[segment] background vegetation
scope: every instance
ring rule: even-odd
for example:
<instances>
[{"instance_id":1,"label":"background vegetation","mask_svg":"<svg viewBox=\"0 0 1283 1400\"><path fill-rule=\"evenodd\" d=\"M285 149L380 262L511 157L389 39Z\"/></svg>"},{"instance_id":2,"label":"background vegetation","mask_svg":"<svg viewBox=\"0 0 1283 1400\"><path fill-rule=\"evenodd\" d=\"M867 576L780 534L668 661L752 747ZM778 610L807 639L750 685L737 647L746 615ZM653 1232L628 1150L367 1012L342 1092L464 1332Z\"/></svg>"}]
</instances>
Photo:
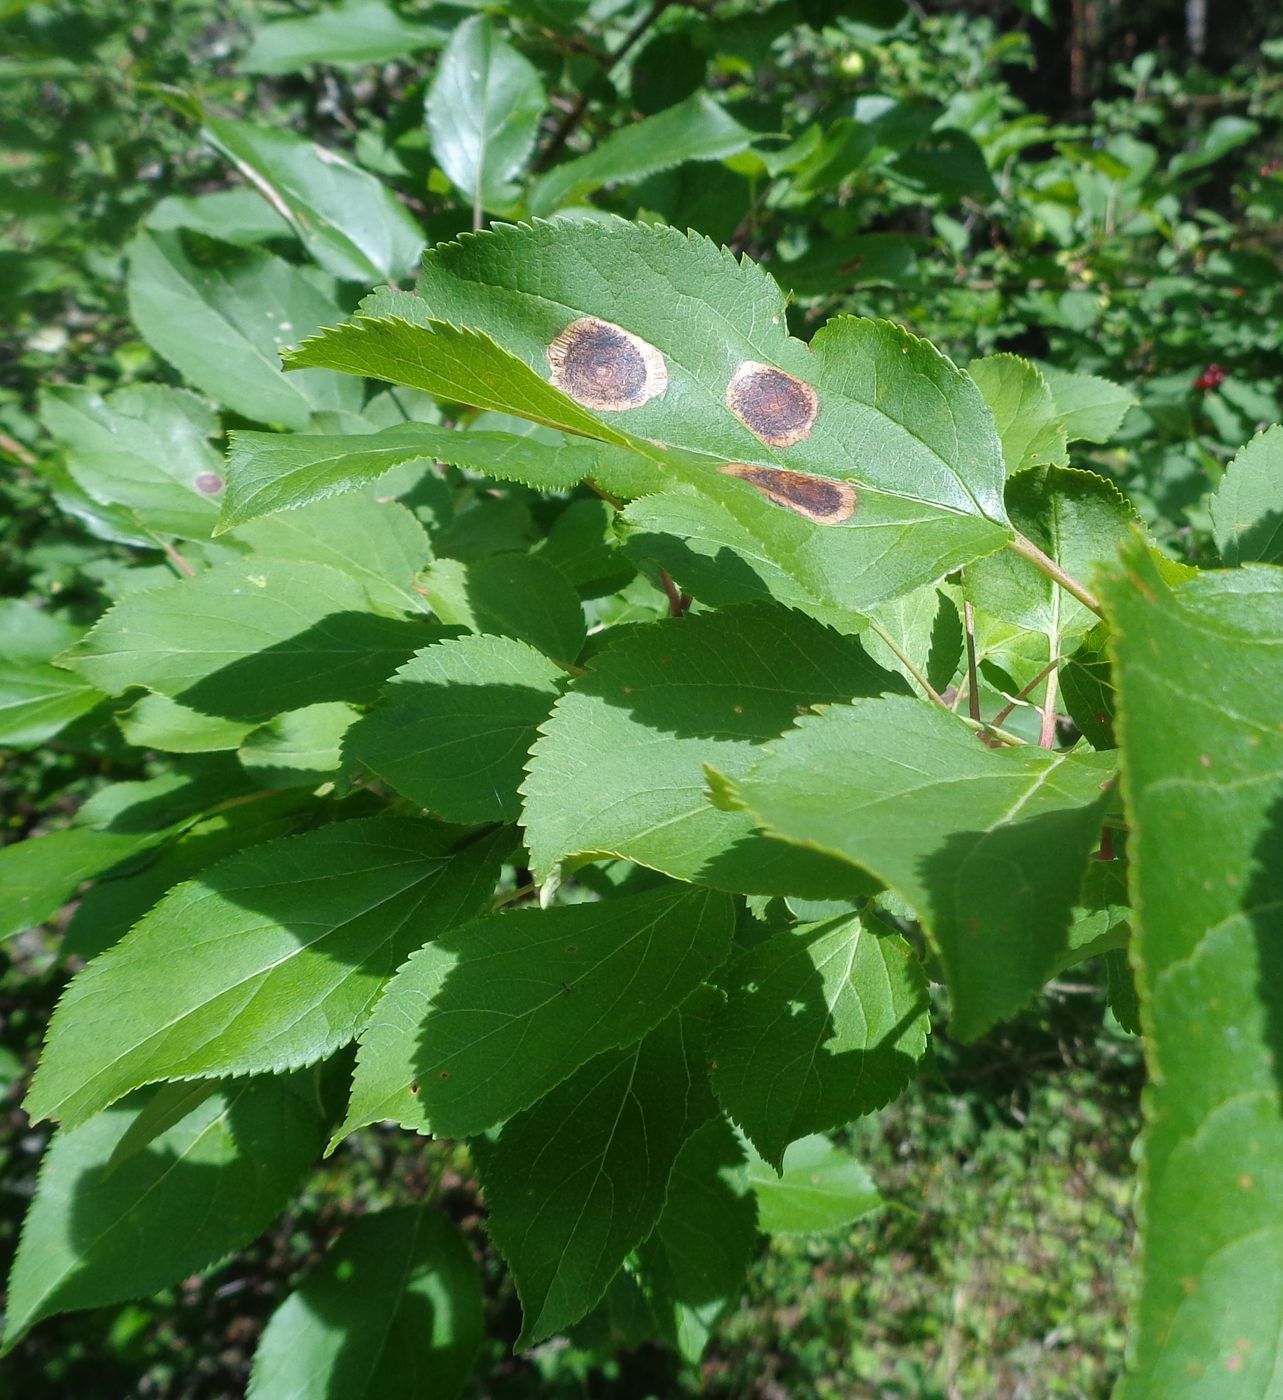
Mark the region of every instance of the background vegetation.
<instances>
[{"instance_id":1,"label":"background vegetation","mask_svg":"<svg viewBox=\"0 0 1283 1400\"><path fill-rule=\"evenodd\" d=\"M606 179L582 192L595 207L695 228L761 260L797 295L790 313L796 335L838 311L890 316L964 361L999 348L1112 378L1137 396L1120 435L1092 463L1127 489L1159 539L1196 558L1202 547L1200 506L1233 451L1282 412L1283 22L1263 0L1190 35L1186 5L802 3L626 6L526 0L494 8L499 27L556 98L540 125L535 168L594 149L697 92L711 93L739 124L779 139L699 162L612 158ZM965 1050L937 1037L934 1074L849 1136L890 1204L842 1235L780 1241L753 1263L741 1309L722 1321L697 1376L662 1352L592 1327L513 1359L516 1301L489 1251L465 1154L374 1130L348 1141L261 1242L223 1267L145 1302L46 1322L3 1365L13 1395L216 1396L240 1394L263 1322L353 1214L411 1195L442 1202L486 1262L489 1339L477 1395L945 1396L1106 1395L1119 1366L1130 1273L1130 1144L1138 1127L1139 1050L1105 1007L1105 970L1088 963L1020 1020ZM199 135L191 104L314 137L380 175L433 240L471 226L474 212L439 167L423 112L441 46L469 9L351 3L337 11L337 41L306 5L188 0L22 4L3 7L9 40L0 68L0 322L0 588L73 627L95 619L129 570L167 567L112 536L66 474L67 444L37 402L41 385L77 384L101 391L180 378L134 326L125 291L125 248L139 227L190 230L296 257L290 232ZM16 1107L54 1001L79 958L62 943L66 916L8 944L0 993L8 1099L0 1157L0 1238L12 1249L45 1137ZM107 715L91 710L48 742L3 750L4 840L57 830L97 786L147 771ZM21 616L0 614L0 668ZM531 538L537 524L518 510L503 526Z\"/></svg>"}]
</instances>

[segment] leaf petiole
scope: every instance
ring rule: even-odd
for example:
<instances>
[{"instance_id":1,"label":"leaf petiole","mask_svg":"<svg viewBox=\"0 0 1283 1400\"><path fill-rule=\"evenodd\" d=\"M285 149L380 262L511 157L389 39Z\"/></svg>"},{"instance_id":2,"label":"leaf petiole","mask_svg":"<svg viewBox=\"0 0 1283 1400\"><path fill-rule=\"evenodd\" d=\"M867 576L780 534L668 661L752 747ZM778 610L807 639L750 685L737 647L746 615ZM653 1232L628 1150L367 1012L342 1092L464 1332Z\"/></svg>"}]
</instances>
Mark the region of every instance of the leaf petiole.
<instances>
[{"instance_id":1,"label":"leaf petiole","mask_svg":"<svg viewBox=\"0 0 1283 1400\"><path fill-rule=\"evenodd\" d=\"M1012 550L1046 575L1099 617L1105 617L1098 599L1077 580L1067 573L1026 536L1017 532L1009 546Z\"/></svg>"}]
</instances>

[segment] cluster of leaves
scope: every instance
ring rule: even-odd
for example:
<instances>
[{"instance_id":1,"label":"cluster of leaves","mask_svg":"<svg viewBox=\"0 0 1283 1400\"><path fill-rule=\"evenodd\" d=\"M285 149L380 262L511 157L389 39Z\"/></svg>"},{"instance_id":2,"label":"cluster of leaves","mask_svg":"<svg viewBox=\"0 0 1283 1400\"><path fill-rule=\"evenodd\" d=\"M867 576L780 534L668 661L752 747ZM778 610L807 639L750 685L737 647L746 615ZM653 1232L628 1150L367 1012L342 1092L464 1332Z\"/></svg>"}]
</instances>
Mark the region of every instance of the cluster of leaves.
<instances>
[{"instance_id":1,"label":"cluster of leaves","mask_svg":"<svg viewBox=\"0 0 1283 1400\"><path fill-rule=\"evenodd\" d=\"M82 891L61 948L84 963L56 1012L26 1108L57 1123L11 1277L6 1345L50 1314L136 1297L217 1262L264 1230L323 1151L374 1122L467 1142L523 1309L522 1348L593 1318L614 1339L656 1338L698 1359L762 1232L844 1227L880 1200L859 1160L825 1134L894 1100L928 1054L931 981L943 987L952 1034L970 1041L1023 1008L1065 967L1105 957L1116 1018L1143 1029L1153 1080L1145 1145L1146 1265L1133 1331L1133 1393L1188 1394L1225 1369L1263 1396L1275 1361L1267 1278L1280 1137L1269 929L1278 922L1283 746L1276 711L1283 428L1252 439L1186 532L1198 569L1167 556L1101 466L1101 450L1148 431L1155 415L1075 353L1059 369L1002 351L956 363L897 323L838 313L803 341L813 311L906 287L901 236L866 229L875 195L885 213L1003 200L1003 217L1076 247L1082 218L1109 224L1094 256L1123 276L1120 242L1180 213L1181 184L1253 132L1208 130L1201 159L1157 165L1115 135L1067 192L1035 164L1018 194L994 180L1025 145L1070 139L975 87L922 100L869 92L806 125L796 83L774 105L784 139L747 120L765 56L855 39L914 78L898 15L804 28L786 7L699 17L675 8L598 23L548 12L514 15L520 49L480 15L444 30L365 2L259 27L243 65L259 74L441 51L383 128L358 134L356 157L170 94L245 187L160 203L127 248L129 313L151 352L184 382L47 388L39 410L50 451L34 464L56 506L105 544L84 574L111 605L96 622L15 600L1 614L4 744L77 744L132 774L95 792L65 828L7 848L0 860L6 934L49 920ZM273 1317L254 1362L257 1400L374 1377L387 1394L458 1390L479 1342L481 1293L472 1257L447 1220L410 1202L355 1224ZM575 150L621 72L636 119ZM689 222L764 253L803 295L793 306L763 265L678 228ZM377 177L418 173L433 203L413 212ZM973 231L940 207L934 234L960 258ZM580 95L550 126L549 87ZM842 282L880 256L887 273Z\"/></svg>"}]
</instances>

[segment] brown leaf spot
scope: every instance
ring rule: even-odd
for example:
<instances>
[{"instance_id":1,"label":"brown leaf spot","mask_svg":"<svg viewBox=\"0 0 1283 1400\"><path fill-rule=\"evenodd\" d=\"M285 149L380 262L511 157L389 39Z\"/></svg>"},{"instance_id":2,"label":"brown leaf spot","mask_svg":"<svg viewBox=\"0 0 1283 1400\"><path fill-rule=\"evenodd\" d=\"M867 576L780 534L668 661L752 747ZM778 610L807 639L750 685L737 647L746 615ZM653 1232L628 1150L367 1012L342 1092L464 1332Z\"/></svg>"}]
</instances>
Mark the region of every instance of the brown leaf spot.
<instances>
[{"instance_id":1,"label":"brown leaf spot","mask_svg":"<svg viewBox=\"0 0 1283 1400\"><path fill-rule=\"evenodd\" d=\"M666 391L668 381L667 367L659 350L622 328L593 317L581 317L570 324L548 346L547 354L554 384L584 406L598 410L615 411L635 408Z\"/></svg>"},{"instance_id":2,"label":"brown leaf spot","mask_svg":"<svg viewBox=\"0 0 1283 1400\"><path fill-rule=\"evenodd\" d=\"M732 412L761 440L772 446L789 447L809 437L818 413L818 399L812 386L779 369L746 360L736 371L726 391L725 402Z\"/></svg>"},{"instance_id":3,"label":"brown leaf spot","mask_svg":"<svg viewBox=\"0 0 1283 1400\"><path fill-rule=\"evenodd\" d=\"M225 484L223 477L217 473L211 472L203 472L195 476L194 483L196 490L203 494L210 495L216 495L223 491Z\"/></svg>"},{"instance_id":4,"label":"brown leaf spot","mask_svg":"<svg viewBox=\"0 0 1283 1400\"><path fill-rule=\"evenodd\" d=\"M838 524L852 517L858 502L857 492L848 483L774 468L735 463L720 467L721 472L735 476L746 481L768 500L819 524Z\"/></svg>"}]
</instances>

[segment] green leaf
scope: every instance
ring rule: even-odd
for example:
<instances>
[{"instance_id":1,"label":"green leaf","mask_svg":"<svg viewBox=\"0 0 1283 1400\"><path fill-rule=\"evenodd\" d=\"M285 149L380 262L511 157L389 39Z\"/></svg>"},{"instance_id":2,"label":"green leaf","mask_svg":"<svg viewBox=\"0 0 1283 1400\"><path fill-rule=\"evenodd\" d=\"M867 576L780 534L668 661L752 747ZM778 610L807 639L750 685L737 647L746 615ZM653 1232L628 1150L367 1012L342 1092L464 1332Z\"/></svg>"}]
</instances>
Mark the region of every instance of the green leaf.
<instances>
[{"instance_id":1,"label":"green leaf","mask_svg":"<svg viewBox=\"0 0 1283 1400\"><path fill-rule=\"evenodd\" d=\"M414 218L379 180L333 151L283 129L206 116L204 138L248 180L291 225L309 255L332 276L366 285L403 276L415 266L425 241Z\"/></svg>"},{"instance_id":2,"label":"green leaf","mask_svg":"<svg viewBox=\"0 0 1283 1400\"><path fill-rule=\"evenodd\" d=\"M539 179L530 190L529 205L531 214L544 217L567 205L582 203L584 197L606 183L635 183L651 175L689 161L723 160L748 148L755 135L700 91L669 109L624 126L602 139L589 154L565 161Z\"/></svg>"},{"instance_id":3,"label":"green leaf","mask_svg":"<svg viewBox=\"0 0 1283 1400\"><path fill-rule=\"evenodd\" d=\"M82 631L22 599L0 599L0 745L21 749L43 743L97 705L103 698L100 692L47 662L79 637Z\"/></svg>"},{"instance_id":4,"label":"green leaf","mask_svg":"<svg viewBox=\"0 0 1283 1400\"><path fill-rule=\"evenodd\" d=\"M1263 567L1203 575L1173 588L1138 541L1101 585L1116 632L1115 658L1136 922L1134 957L1148 1070L1141 1161L1142 1288L1133 1315L1124 1396L1187 1400L1217 1394L1264 1400L1278 1389L1283 1286L1277 1263L1282 1243L1278 1206L1283 1193L1283 1110L1280 1106L1280 1019L1283 980L1278 933L1283 897L1283 742L1278 699L1283 683L1279 620L1283 613L1283 572Z\"/></svg>"},{"instance_id":5,"label":"green leaf","mask_svg":"<svg viewBox=\"0 0 1283 1400\"><path fill-rule=\"evenodd\" d=\"M745 1272L758 1243L756 1200L748 1181L744 1153L736 1136L724 1119L716 1118L695 1133L681 1153L670 1180L667 1202L654 1231L638 1252L638 1275L662 1334L691 1364L697 1363L718 1317L739 1297Z\"/></svg>"},{"instance_id":6,"label":"green leaf","mask_svg":"<svg viewBox=\"0 0 1283 1400\"><path fill-rule=\"evenodd\" d=\"M8 845L0 850L0 937L7 937L50 919L71 899L84 881L114 868L162 840L164 835L153 832L112 833L82 828L70 828Z\"/></svg>"},{"instance_id":7,"label":"green leaf","mask_svg":"<svg viewBox=\"0 0 1283 1400\"><path fill-rule=\"evenodd\" d=\"M1083 440L1095 443L1108 443L1118 431L1127 413L1139 400L1134 392L1098 376L1071 372L1040 363L1038 367L1049 386L1061 421L1069 441Z\"/></svg>"},{"instance_id":8,"label":"green leaf","mask_svg":"<svg viewBox=\"0 0 1283 1400\"><path fill-rule=\"evenodd\" d=\"M1232 566L1252 561L1283 564L1283 427L1276 425L1259 434L1234 457L1211 500L1210 507L1215 538L1225 563Z\"/></svg>"},{"instance_id":9,"label":"green leaf","mask_svg":"<svg viewBox=\"0 0 1283 1400\"><path fill-rule=\"evenodd\" d=\"M149 344L196 387L247 418L302 430L316 409L359 409L362 396L360 386L320 374L283 376L279 361L280 346L333 322L341 314L331 296L299 269L265 252L222 244L192 235L143 232L129 246L129 301L132 318Z\"/></svg>"},{"instance_id":10,"label":"green leaf","mask_svg":"<svg viewBox=\"0 0 1283 1400\"><path fill-rule=\"evenodd\" d=\"M1045 375L1031 362L1013 354L999 353L971 362L968 371L994 415L1002 447L1006 472L1011 475L1027 467L1051 464L1068 465L1067 435Z\"/></svg>"},{"instance_id":11,"label":"green leaf","mask_svg":"<svg viewBox=\"0 0 1283 1400\"><path fill-rule=\"evenodd\" d=\"M63 385L46 388L41 399L41 419L61 449L71 478L98 504L124 506L142 529L189 539L209 539L224 485L221 460L208 440L219 432L218 418L209 405L189 393L156 385L132 385L104 398L92 390Z\"/></svg>"},{"instance_id":12,"label":"green leaf","mask_svg":"<svg viewBox=\"0 0 1283 1400\"><path fill-rule=\"evenodd\" d=\"M257 721L241 722L205 715L156 693L146 693L131 707L114 718L126 740L137 747L171 753L194 754L237 749L257 725Z\"/></svg>"},{"instance_id":13,"label":"green leaf","mask_svg":"<svg viewBox=\"0 0 1283 1400\"><path fill-rule=\"evenodd\" d=\"M754 1152L749 1155L748 1176L757 1199L759 1226L767 1234L814 1234L843 1230L883 1204L882 1196L865 1168L856 1158L818 1133L793 1142L784 1153L782 1174L778 1174Z\"/></svg>"},{"instance_id":14,"label":"green leaf","mask_svg":"<svg viewBox=\"0 0 1283 1400\"><path fill-rule=\"evenodd\" d=\"M330 702L306 707L277 716L247 737L238 750L238 758L245 769L267 787L317 786L336 777L342 766L342 746L345 733L359 717L356 710L340 702Z\"/></svg>"},{"instance_id":15,"label":"green leaf","mask_svg":"<svg viewBox=\"0 0 1283 1400\"><path fill-rule=\"evenodd\" d=\"M418 648L443 634L428 623L372 613L367 592L358 580L320 563L254 559L221 565L196 577L124 597L64 658L64 663L109 694L119 694L132 686L145 686L204 713L240 720L263 720L298 706L299 700L368 702L374 698L383 679Z\"/></svg>"},{"instance_id":16,"label":"green leaf","mask_svg":"<svg viewBox=\"0 0 1283 1400\"><path fill-rule=\"evenodd\" d=\"M242 187L190 196L172 195L161 200L146 216L143 226L154 231L168 231L185 228L228 243L251 245L289 236L289 226L280 214L252 189Z\"/></svg>"},{"instance_id":17,"label":"green leaf","mask_svg":"<svg viewBox=\"0 0 1283 1400\"><path fill-rule=\"evenodd\" d=\"M55 1013L26 1106L33 1118L52 1117L72 1127L141 1085L164 1080L278 1071L314 1063L356 1037L385 981L414 949L485 906L494 888L508 840L492 837L451 853L449 832L431 825L386 818L336 824L239 853L173 890L118 944L75 977Z\"/></svg>"},{"instance_id":18,"label":"green leaf","mask_svg":"<svg viewBox=\"0 0 1283 1400\"><path fill-rule=\"evenodd\" d=\"M405 22L384 0L343 0L339 4L302 17L277 20L255 25L252 45L237 66L244 72L273 75L292 73L315 64L349 68L399 61L418 51L439 46L444 36L439 28Z\"/></svg>"},{"instance_id":19,"label":"green leaf","mask_svg":"<svg viewBox=\"0 0 1283 1400\"><path fill-rule=\"evenodd\" d=\"M395 613L428 611L416 579L432 558L431 543L425 530L409 509L395 501L377 501L364 494L341 500L316 501L283 517L251 521L237 530L233 542L248 547L252 554L268 559L308 561L329 566L363 584L374 609Z\"/></svg>"},{"instance_id":20,"label":"green leaf","mask_svg":"<svg viewBox=\"0 0 1283 1400\"><path fill-rule=\"evenodd\" d=\"M447 820L463 822L516 821L520 814L519 788L528 751L561 690L562 670L527 644L504 637L472 636L443 641L416 654L391 680L380 703L348 732L344 750L348 760L359 762L396 791Z\"/></svg>"},{"instance_id":21,"label":"green leaf","mask_svg":"<svg viewBox=\"0 0 1283 1400\"><path fill-rule=\"evenodd\" d=\"M523 175L532 153L547 99L538 70L496 32L487 17L478 14L462 22L454 31L440 59L424 105L434 158L474 211L475 222L483 210L508 208L519 194L518 179Z\"/></svg>"},{"instance_id":22,"label":"green leaf","mask_svg":"<svg viewBox=\"0 0 1283 1400\"><path fill-rule=\"evenodd\" d=\"M724 895L665 886L651 893L597 903L493 915L453 931L411 957L388 986L361 1041L347 1119L334 1140L368 1123L390 1118L404 1127L445 1137L477 1134L528 1107L603 1050L632 1043L664 1019L728 955L734 920L733 905Z\"/></svg>"},{"instance_id":23,"label":"green leaf","mask_svg":"<svg viewBox=\"0 0 1283 1400\"><path fill-rule=\"evenodd\" d=\"M964 634L957 610L950 599L935 586L927 586L898 596L870 610L868 629L861 633L862 644L875 662L916 684L913 674L902 658L906 657L920 675L924 674L937 691L945 690L957 672L964 644Z\"/></svg>"},{"instance_id":24,"label":"green leaf","mask_svg":"<svg viewBox=\"0 0 1283 1400\"><path fill-rule=\"evenodd\" d=\"M916 956L902 938L852 915L799 926L760 942L735 959L721 979L728 998L715 1020L709 1049L716 1064L712 1082L720 1104L777 1172L782 1171L786 1146L807 1134L845 1124L892 1101L912 1079L927 1046L930 1023L926 980Z\"/></svg>"},{"instance_id":25,"label":"green leaf","mask_svg":"<svg viewBox=\"0 0 1283 1400\"><path fill-rule=\"evenodd\" d=\"M347 435L268 434L245 431L233 433L226 463L227 490L216 533L233 529L260 516L291 509L374 482L395 467L422 461L436 461L551 490L567 490L589 475L607 489L624 496L637 495L656 484L655 470L631 453L602 444L562 439L549 443L512 434L471 429L463 432L430 424L402 424L375 434Z\"/></svg>"},{"instance_id":26,"label":"green leaf","mask_svg":"<svg viewBox=\"0 0 1283 1400\"><path fill-rule=\"evenodd\" d=\"M527 643L563 665L573 663L583 646L586 634L586 622L578 595L555 566L529 554L506 552L482 557L466 564L454 559L438 560L427 572L422 580L423 593L441 623L463 625L473 632L505 635Z\"/></svg>"},{"instance_id":27,"label":"green leaf","mask_svg":"<svg viewBox=\"0 0 1283 1400\"><path fill-rule=\"evenodd\" d=\"M408 386L450 401L515 414L562 429L630 447L631 438L603 423L484 333L425 318L420 299L399 293L367 300L354 318L283 353L282 357L288 369L324 368Z\"/></svg>"},{"instance_id":28,"label":"green leaf","mask_svg":"<svg viewBox=\"0 0 1283 1400\"><path fill-rule=\"evenodd\" d=\"M451 1400L465 1385L484 1335L483 1298L477 1265L459 1230L442 1214L417 1204L380 1211L349 1223L337 1242L272 1316L258 1345L247 1400L277 1400L319 1394L386 1400Z\"/></svg>"},{"instance_id":29,"label":"green leaf","mask_svg":"<svg viewBox=\"0 0 1283 1400\"><path fill-rule=\"evenodd\" d=\"M528 1110L507 1121L494 1145L480 1139L474 1145L488 1209L487 1229L509 1264L522 1303L523 1327L515 1348L520 1351L579 1320L598 1302L627 1255L650 1233L664 1205L669 1179L680 1151L693 1132L716 1112L705 1069L704 1028L698 1016L677 1011L634 1046L599 1054Z\"/></svg>"},{"instance_id":30,"label":"green leaf","mask_svg":"<svg viewBox=\"0 0 1283 1400\"><path fill-rule=\"evenodd\" d=\"M318 1132L315 1116L286 1085L260 1081L221 1088L139 1153L110 1169L112 1154L148 1104L145 1097L111 1109L78 1128L58 1132L45 1155L34 1200L28 1211L10 1280L4 1345L11 1348L36 1322L58 1313L102 1306L144 1296L214 1264L252 1240L284 1206L316 1154Z\"/></svg>"},{"instance_id":31,"label":"green leaf","mask_svg":"<svg viewBox=\"0 0 1283 1400\"><path fill-rule=\"evenodd\" d=\"M900 697L888 696L835 707L806 719L769 750L748 776L734 782L713 776L721 799L748 808L771 833L848 859L885 882L913 906L940 956L952 998L952 1029L960 1039L971 1040L1027 1002L1058 965L1088 858L1097 841L1113 768L1111 755L1060 754L1030 747L989 750L973 730L940 708Z\"/></svg>"},{"instance_id":32,"label":"green leaf","mask_svg":"<svg viewBox=\"0 0 1283 1400\"><path fill-rule=\"evenodd\" d=\"M1113 559L1120 544L1129 537L1137 521L1133 508L1112 483L1095 473L1060 467L1029 468L1010 478L1005 498L1013 524L1069 575L1083 581L1102 563ZM1067 656L1098 622L1098 616L1027 561L1007 550L977 561L966 570L966 595L986 614L1047 638L1039 660L1050 661Z\"/></svg>"},{"instance_id":33,"label":"green leaf","mask_svg":"<svg viewBox=\"0 0 1283 1400\"><path fill-rule=\"evenodd\" d=\"M532 750L524 792L524 819L533 872L541 879L565 858L616 856L716 888L749 893L790 893L832 897L861 892L848 871L816 857L808 858L759 836L747 815L716 810L706 800L705 764L741 776L750 769L763 742L777 737L809 706L902 687L902 682L871 663L859 643L776 605L755 605L634 627L589 664L588 673L558 702Z\"/></svg>"}]
</instances>

